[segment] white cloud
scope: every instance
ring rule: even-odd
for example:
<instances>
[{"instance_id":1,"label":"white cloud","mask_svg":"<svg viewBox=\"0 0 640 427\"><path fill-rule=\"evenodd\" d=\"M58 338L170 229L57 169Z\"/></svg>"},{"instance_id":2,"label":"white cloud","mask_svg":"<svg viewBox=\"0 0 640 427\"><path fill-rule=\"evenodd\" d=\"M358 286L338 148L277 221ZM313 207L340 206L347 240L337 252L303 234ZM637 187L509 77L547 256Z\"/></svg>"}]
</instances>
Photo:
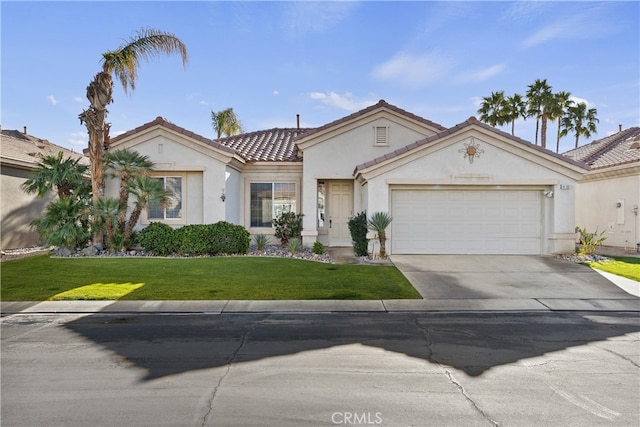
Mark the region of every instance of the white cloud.
<instances>
[{"instance_id":1,"label":"white cloud","mask_svg":"<svg viewBox=\"0 0 640 427\"><path fill-rule=\"evenodd\" d=\"M208 105L208 102L204 100L201 100L199 103L199 105Z\"/></svg>"},{"instance_id":2,"label":"white cloud","mask_svg":"<svg viewBox=\"0 0 640 427\"><path fill-rule=\"evenodd\" d=\"M273 93L273 95L278 95L281 93L277 90L274 90Z\"/></svg>"},{"instance_id":3,"label":"white cloud","mask_svg":"<svg viewBox=\"0 0 640 427\"><path fill-rule=\"evenodd\" d=\"M376 103L376 101L366 100L356 100L353 95L349 92L342 95L332 91L327 93L317 92L311 92L309 95L311 99L317 100L326 105L348 111L356 111L367 107Z\"/></svg>"},{"instance_id":4,"label":"white cloud","mask_svg":"<svg viewBox=\"0 0 640 427\"><path fill-rule=\"evenodd\" d=\"M49 95L48 97L47 95L47 99L52 105L56 106L59 102L55 99L54 95Z\"/></svg>"},{"instance_id":5,"label":"white cloud","mask_svg":"<svg viewBox=\"0 0 640 427\"><path fill-rule=\"evenodd\" d=\"M482 69L468 72L461 74L455 79L459 83L475 83L484 81L494 77L502 73L506 68L504 64L498 64Z\"/></svg>"},{"instance_id":6,"label":"white cloud","mask_svg":"<svg viewBox=\"0 0 640 427\"><path fill-rule=\"evenodd\" d=\"M595 106L595 104L588 101L587 99L581 98L574 96L570 96L569 99L571 100L576 104L584 103L589 108L594 108Z\"/></svg>"},{"instance_id":7,"label":"white cloud","mask_svg":"<svg viewBox=\"0 0 640 427\"><path fill-rule=\"evenodd\" d=\"M445 56L435 53L413 54L404 52L400 52L387 61L376 66L372 72L372 77L377 80L392 81L405 85L415 87L428 85L448 75L452 65L452 60Z\"/></svg>"},{"instance_id":8,"label":"white cloud","mask_svg":"<svg viewBox=\"0 0 640 427\"><path fill-rule=\"evenodd\" d=\"M84 103L85 102L85 98L79 97L81 96L77 96L73 98L74 102L80 103Z\"/></svg>"},{"instance_id":9,"label":"white cloud","mask_svg":"<svg viewBox=\"0 0 640 427\"><path fill-rule=\"evenodd\" d=\"M87 132L74 132L70 134L69 138L67 138L67 143L74 147L80 147L84 148L88 146L88 136Z\"/></svg>"}]
</instances>

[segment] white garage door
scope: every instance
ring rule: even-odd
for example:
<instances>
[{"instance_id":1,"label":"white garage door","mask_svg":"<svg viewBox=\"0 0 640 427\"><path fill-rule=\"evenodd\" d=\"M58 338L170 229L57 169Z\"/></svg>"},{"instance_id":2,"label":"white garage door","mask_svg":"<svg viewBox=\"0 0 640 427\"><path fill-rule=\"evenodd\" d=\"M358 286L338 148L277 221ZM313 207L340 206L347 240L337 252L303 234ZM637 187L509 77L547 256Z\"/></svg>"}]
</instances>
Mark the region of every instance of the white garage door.
<instances>
[{"instance_id":1,"label":"white garage door","mask_svg":"<svg viewBox=\"0 0 640 427\"><path fill-rule=\"evenodd\" d=\"M392 195L392 226L391 244L393 253L398 254L541 254L541 225L542 221L541 208L541 192L528 190L393 190Z\"/></svg>"}]
</instances>

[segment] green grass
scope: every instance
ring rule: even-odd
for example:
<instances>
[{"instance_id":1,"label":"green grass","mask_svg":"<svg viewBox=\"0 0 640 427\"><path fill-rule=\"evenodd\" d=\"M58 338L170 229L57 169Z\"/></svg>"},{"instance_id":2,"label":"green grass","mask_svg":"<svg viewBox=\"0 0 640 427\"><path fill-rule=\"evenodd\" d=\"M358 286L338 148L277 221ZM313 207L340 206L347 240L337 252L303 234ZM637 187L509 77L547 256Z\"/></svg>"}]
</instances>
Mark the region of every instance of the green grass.
<instances>
[{"instance_id":1,"label":"green grass","mask_svg":"<svg viewBox=\"0 0 640 427\"><path fill-rule=\"evenodd\" d=\"M628 278L633 280L640 281L640 258L628 257L609 256L608 257L614 259L610 261L588 263L589 266L596 269Z\"/></svg>"},{"instance_id":2,"label":"green grass","mask_svg":"<svg viewBox=\"0 0 640 427\"><path fill-rule=\"evenodd\" d=\"M418 293L394 266L340 265L279 258L235 257L194 258L190 259L144 258L52 258L48 256L40 256L1 263L1 299L5 301L38 301L62 299L184 300L246 299L250 300L299 299L345 299L352 300L421 298Z\"/></svg>"}]
</instances>

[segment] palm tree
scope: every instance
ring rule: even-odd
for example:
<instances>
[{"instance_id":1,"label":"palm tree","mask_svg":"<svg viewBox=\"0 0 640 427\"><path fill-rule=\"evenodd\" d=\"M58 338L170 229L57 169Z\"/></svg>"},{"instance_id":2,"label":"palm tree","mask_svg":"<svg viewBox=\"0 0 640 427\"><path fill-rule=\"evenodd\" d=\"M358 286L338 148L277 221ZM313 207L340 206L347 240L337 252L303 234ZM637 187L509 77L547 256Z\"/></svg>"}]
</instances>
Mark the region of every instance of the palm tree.
<instances>
[{"instance_id":1,"label":"palm tree","mask_svg":"<svg viewBox=\"0 0 640 427\"><path fill-rule=\"evenodd\" d=\"M552 97L551 86L548 85L546 79L542 80L536 79L534 83L528 86L527 96L528 112L528 117L536 117L536 124L535 143L537 146L538 141L538 137L541 121L542 123L541 147L546 147L546 132L548 113L548 107Z\"/></svg>"},{"instance_id":2,"label":"palm tree","mask_svg":"<svg viewBox=\"0 0 640 427\"><path fill-rule=\"evenodd\" d=\"M117 227L117 222L119 210L119 200L115 198L108 198L104 197L99 199L97 203L93 207L93 214L95 226L98 229L105 228L107 239L107 247L110 249L114 249L114 243Z\"/></svg>"},{"instance_id":3,"label":"palm tree","mask_svg":"<svg viewBox=\"0 0 640 427\"><path fill-rule=\"evenodd\" d=\"M484 97L479 109L477 111L480 116L480 120L494 127L498 125L503 125L509 122L509 118L507 116L507 106L503 91L496 92L492 92L490 96Z\"/></svg>"},{"instance_id":4,"label":"palm tree","mask_svg":"<svg viewBox=\"0 0 640 427\"><path fill-rule=\"evenodd\" d=\"M130 192L136 199L135 206L132 212L126 227L124 235L124 243L129 241L133 232L133 229L137 222L141 214L142 210L146 209L151 204L162 207L166 206L171 196L171 192L165 189L162 181L146 176L136 176L130 182L128 186Z\"/></svg>"},{"instance_id":5,"label":"palm tree","mask_svg":"<svg viewBox=\"0 0 640 427\"><path fill-rule=\"evenodd\" d=\"M80 157L74 160L70 157L63 159L63 153L61 151L56 155L48 155L44 156L37 166L30 178L25 181L22 185L23 190L29 194L36 193L38 197L44 197L55 189L60 199L69 197L73 194L80 196L88 194L89 185L85 175L88 169L88 166L80 164Z\"/></svg>"},{"instance_id":6,"label":"palm tree","mask_svg":"<svg viewBox=\"0 0 640 427\"><path fill-rule=\"evenodd\" d=\"M506 106L505 110L506 119L511 122L511 134L515 136L515 121L520 118L526 119L527 115L527 109L526 103L520 94L517 93L512 96L507 97L505 101Z\"/></svg>"},{"instance_id":7,"label":"palm tree","mask_svg":"<svg viewBox=\"0 0 640 427\"><path fill-rule=\"evenodd\" d=\"M104 189L104 154L109 138L109 131L110 125L105 121L107 113L106 106L112 102L113 84L112 74L119 80L123 87L125 93L135 89L138 67L142 59L148 60L160 54L168 54L179 53L185 66L187 62L187 50L185 45L173 34L149 28L143 28L123 44L113 51L109 51L102 54L102 70L96 75L87 88L87 97L91 105L79 115L80 121L86 125L89 135L89 156L91 163L91 179L94 204L102 196Z\"/></svg>"},{"instance_id":8,"label":"palm tree","mask_svg":"<svg viewBox=\"0 0 640 427\"><path fill-rule=\"evenodd\" d=\"M562 91L554 94L554 100L552 104L552 108L550 110L549 119L553 121L556 119L558 123L557 134L556 153L559 153L559 148L561 136L561 131L562 119L566 116L568 108L573 105L573 101L570 99L571 93L569 92Z\"/></svg>"},{"instance_id":9,"label":"palm tree","mask_svg":"<svg viewBox=\"0 0 640 427\"><path fill-rule=\"evenodd\" d=\"M232 136L244 132L242 125L231 107L217 112L211 111L211 119L213 128L219 139L224 134L227 136Z\"/></svg>"},{"instance_id":10,"label":"palm tree","mask_svg":"<svg viewBox=\"0 0 640 427\"><path fill-rule=\"evenodd\" d=\"M64 197L56 200L48 204L43 217L33 220L31 224L38 232L48 246L60 246L72 249L82 246L87 242L91 235L90 231L86 224L88 217L88 213L87 204L83 200L72 197Z\"/></svg>"},{"instance_id":11,"label":"palm tree","mask_svg":"<svg viewBox=\"0 0 640 427\"><path fill-rule=\"evenodd\" d=\"M391 223L393 218L389 213L385 212L374 212L368 220L367 225L369 229L374 231L377 233L380 244L380 258L386 258L386 229Z\"/></svg>"},{"instance_id":12,"label":"palm tree","mask_svg":"<svg viewBox=\"0 0 640 427\"><path fill-rule=\"evenodd\" d=\"M109 171L109 177L120 179L119 197L118 229L124 233L126 222L126 215L128 206L129 188L130 182L136 177L148 175L153 167L153 162L150 161L148 156L142 155L135 151L126 149L123 149L111 152L108 152L105 157L105 163L106 167Z\"/></svg>"},{"instance_id":13,"label":"palm tree","mask_svg":"<svg viewBox=\"0 0 640 427\"><path fill-rule=\"evenodd\" d=\"M580 135L589 138L593 133L597 133L596 124L600 120L596 118L597 111L595 108L587 109L586 103L579 103L576 105L568 107L567 114L562 120L563 128L561 132L562 136L564 136L571 132L575 135L575 148L578 148Z\"/></svg>"}]
</instances>

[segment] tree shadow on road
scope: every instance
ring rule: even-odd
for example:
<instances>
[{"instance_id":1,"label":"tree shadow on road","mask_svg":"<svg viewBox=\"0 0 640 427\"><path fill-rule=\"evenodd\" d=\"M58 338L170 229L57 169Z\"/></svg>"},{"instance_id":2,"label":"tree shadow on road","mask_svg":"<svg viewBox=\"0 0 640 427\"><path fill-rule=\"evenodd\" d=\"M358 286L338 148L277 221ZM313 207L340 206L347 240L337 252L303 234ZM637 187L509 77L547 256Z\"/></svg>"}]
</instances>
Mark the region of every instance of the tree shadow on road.
<instances>
[{"instance_id":1,"label":"tree shadow on road","mask_svg":"<svg viewBox=\"0 0 640 427\"><path fill-rule=\"evenodd\" d=\"M113 316L96 314L66 323L64 327L106 348L148 373L142 380L150 380L191 371L207 369L344 345L355 344L376 347L458 369L470 376L478 376L495 367L573 347L623 336L640 330L638 313L565 313L528 313L514 314L492 313L329 313L307 314L239 314L172 316L150 315Z\"/></svg>"}]
</instances>

